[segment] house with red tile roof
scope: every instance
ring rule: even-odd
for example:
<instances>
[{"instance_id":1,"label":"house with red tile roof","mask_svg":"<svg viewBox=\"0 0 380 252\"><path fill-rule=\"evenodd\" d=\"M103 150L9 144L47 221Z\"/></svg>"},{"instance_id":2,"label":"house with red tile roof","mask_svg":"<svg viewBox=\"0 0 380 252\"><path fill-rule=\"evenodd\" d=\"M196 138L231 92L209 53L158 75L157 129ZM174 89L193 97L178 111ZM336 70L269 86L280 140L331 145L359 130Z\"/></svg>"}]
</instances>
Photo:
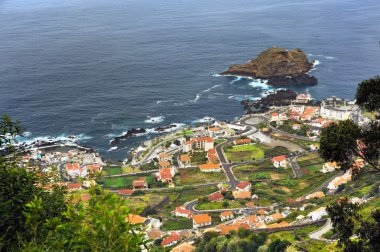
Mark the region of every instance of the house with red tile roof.
<instances>
[{"instance_id":1,"label":"house with red tile roof","mask_svg":"<svg viewBox=\"0 0 380 252\"><path fill-rule=\"evenodd\" d=\"M172 183L174 175L175 175L175 168L171 167L172 168L163 168L159 169L159 171L156 176L156 179L163 182L168 183Z\"/></svg>"},{"instance_id":2,"label":"house with red tile roof","mask_svg":"<svg viewBox=\"0 0 380 252\"><path fill-rule=\"evenodd\" d=\"M182 154L181 156L180 154L180 161L179 163L181 168L190 167L191 165L191 160L190 156L186 154Z\"/></svg>"},{"instance_id":3,"label":"house with red tile roof","mask_svg":"<svg viewBox=\"0 0 380 252\"><path fill-rule=\"evenodd\" d=\"M299 120L301 116L300 113L296 112L291 112L289 118L291 120Z\"/></svg>"},{"instance_id":4,"label":"house with red tile roof","mask_svg":"<svg viewBox=\"0 0 380 252\"><path fill-rule=\"evenodd\" d=\"M196 247L195 247L189 243L187 242L185 242L173 248L170 252L191 252L195 251Z\"/></svg>"},{"instance_id":5,"label":"house with red tile roof","mask_svg":"<svg viewBox=\"0 0 380 252\"><path fill-rule=\"evenodd\" d=\"M282 167L286 168L287 165L286 156L282 155L281 156L277 156L272 158L272 162L275 167L277 168Z\"/></svg>"},{"instance_id":6,"label":"house with red tile roof","mask_svg":"<svg viewBox=\"0 0 380 252\"><path fill-rule=\"evenodd\" d=\"M209 129L207 130L210 137L216 137L221 136L225 134L225 130L219 127L209 127L211 128L207 128Z\"/></svg>"},{"instance_id":7,"label":"house with red tile roof","mask_svg":"<svg viewBox=\"0 0 380 252\"><path fill-rule=\"evenodd\" d=\"M181 240L181 236L180 235L176 233L172 233L171 235L163 239L162 243L161 241L161 246L166 247L168 247L176 244Z\"/></svg>"},{"instance_id":8,"label":"house with red tile roof","mask_svg":"<svg viewBox=\"0 0 380 252\"><path fill-rule=\"evenodd\" d=\"M220 215L220 217L221 221L225 221L231 219L235 218L234 217L234 215L232 211L225 211L227 212L222 212Z\"/></svg>"},{"instance_id":9,"label":"house with red tile roof","mask_svg":"<svg viewBox=\"0 0 380 252\"><path fill-rule=\"evenodd\" d=\"M88 174L86 167L81 167L79 163L68 163L64 166L66 166L66 171L68 175L72 178L81 177L83 178L87 176Z\"/></svg>"},{"instance_id":10,"label":"house with red tile roof","mask_svg":"<svg viewBox=\"0 0 380 252\"><path fill-rule=\"evenodd\" d=\"M220 164L202 164L198 166L200 167L199 168L201 172L220 172L222 169Z\"/></svg>"},{"instance_id":11,"label":"house with red tile roof","mask_svg":"<svg viewBox=\"0 0 380 252\"><path fill-rule=\"evenodd\" d=\"M176 207L176 209L171 212L172 215L181 217L188 218L188 219L192 218L193 214L193 212L189 210L188 210L183 206L178 206L180 207Z\"/></svg>"},{"instance_id":12,"label":"house with red tile roof","mask_svg":"<svg viewBox=\"0 0 380 252\"><path fill-rule=\"evenodd\" d=\"M251 187L252 187L251 183L246 181L244 181L240 182L240 183L236 185L236 189L240 191L250 191Z\"/></svg>"},{"instance_id":13,"label":"house with red tile roof","mask_svg":"<svg viewBox=\"0 0 380 252\"><path fill-rule=\"evenodd\" d=\"M209 163L213 164L218 163L220 162L219 158L215 149L213 148L214 149L209 149L207 152L207 156L206 156L208 160L208 164Z\"/></svg>"},{"instance_id":14,"label":"house with red tile roof","mask_svg":"<svg viewBox=\"0 0 380 252\"><path fill-rule=\"evenodd\" d=\"M279 228L288 227L289 225L290 224L285 221L283 221L279 223L274 223L267 226L267 228L273 229L274 228Z\"/></svg>"},{"instance_id":15,"label":"house with red tile roof","mask_svg":"<svg viewBox=\"0 0 380 252\"><path fill-rule=\"evenodd\" d=\"M238 139L233 141L234 145L246 145L251 143L252 141L252 140L248 138L243 138L245 139Z\"/></svg>"},{"instance_id":16,"label":"house with red tile roof","mask_svg":"<svg viewBox=\"0 0 380 252\"><path fill-rule=\"evenodd\" d=\"M170 160L170 155L164 152L160 152L162 153L159 153L158 158L159 161L170 161L171 159Z\"/></svg>"},{"instance_id":17,"label":"house with red tile roof","mask_svg":"<svg viewBox=\"0 0 380 252\"><path fill-rule=\"evenodd\" d=\"M159 162L158 163L159 167L162 168L167 168L171 167L171 166L170 162L166 161L161 161Z\"/></svg>"},{"instance_id":18,"label":"house with red tile roof","mask_svg":"<svg viewBox=\"0 0 380 252\"><path fill-rule=\"evenodd\" d=\"M195 138L188 141L183 144L183 152L189 152L193 150L194 149L204 149L202 150L207 151L210 149L214 148L214 140L210 137L201 137L199 138Z\"/></svg>"},{"instance_id":19,"label":"house with red tile roof","mask_svg":"<svg viewBox=\"0 0 380 252\"><path fill-rule=\"evenodd\" d=\"M207 196L208 200L212 202L219 202L223 200L224 198L224 197L221 193L217 192L216 192L214 193L213 193Z\"/></svg>"},{"instance_id":20,"label":"house with red tile roof","mask_svg":"<svg viewBox=\"0 0 380 252\"><path fill-rule=\"evenodd\" d=\"M144 177L141 178L133 180L133 189L144 189L148 188L148 183L147 185L146 178Z\"/></svg>"},{"instance_id":21,"label":"house with red tile roof","mask_svg":"<svg viewBox=\"0 0 380 252\"><path fill-rule=\"evenodd\" d=\"M270 215L266 217L265 221L268 222L275 221L285 218L285 216L281 213L276 213L271 215Z\"/></svg>"},{"instance_id":22,"label":"house with red tile roof","mask_svg":"<svg viewBox=\"0 0 380 252\"><path fill-rule=\"evenodd\" d=\"M318 107L306 107L301 117L301 120L304 121L312 121L313 117L318 116L319 114L320 108Z\"/></svg>"},{"instance_id":23,"label":"house with red tile roof","mask_svg":"<svg viewBox=\"0 0 380 252\"><path fill-rule=\"evenodd\" d=\"M212 220L210 216L207 214L201 214L193 216L193 228L196 229L202 227L208 226L212 224Z\"/></svg>"}]
</instances>

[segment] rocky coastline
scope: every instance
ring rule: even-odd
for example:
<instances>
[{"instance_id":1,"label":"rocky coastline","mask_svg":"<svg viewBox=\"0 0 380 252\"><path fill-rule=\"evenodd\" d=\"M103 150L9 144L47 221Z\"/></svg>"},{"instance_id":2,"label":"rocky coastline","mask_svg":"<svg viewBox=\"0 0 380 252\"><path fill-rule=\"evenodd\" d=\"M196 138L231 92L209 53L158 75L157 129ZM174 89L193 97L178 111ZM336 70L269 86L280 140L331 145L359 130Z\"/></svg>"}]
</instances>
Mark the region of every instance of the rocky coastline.
<instances>
[{"instance_id":1,"label":"rocky coastline","mask_svg":"<svg viewBox=\"0 0 380 252\"><path fill-rule=\"evenodd\" d=\"M219 75L231 75L247 77L257 79L264 79L268 80L267 84L274 86L299 85L316 85L319 81L313 76L309 75L310 69L311 71L315 63L309 61L305 53L300 49L289 50L282 48L274 47L266 50L260 53L257 58L250 61L248 63L231 65L228 69Z\"/></svg>"}]
</instances>

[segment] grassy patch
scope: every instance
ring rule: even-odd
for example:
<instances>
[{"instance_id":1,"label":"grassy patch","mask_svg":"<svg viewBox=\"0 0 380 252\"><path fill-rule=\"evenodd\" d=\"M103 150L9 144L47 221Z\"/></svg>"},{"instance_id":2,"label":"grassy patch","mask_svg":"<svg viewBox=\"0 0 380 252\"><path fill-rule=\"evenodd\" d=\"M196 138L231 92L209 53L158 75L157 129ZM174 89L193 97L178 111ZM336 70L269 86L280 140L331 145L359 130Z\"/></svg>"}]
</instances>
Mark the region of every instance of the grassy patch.
<instances>
[{"instance_id":1,"label":"grassy patch","mask_svg":"<svg viewBox=\"0 0 380 252\"><path fill-rule=\"evenodd\" d=\"M193 227L191 218L189 219L182 217L169 217L168 219L164 221L162 227L161 225L161 229L164 231L173 230L187 229L191 229Z\"/></svg>"},{"instance_id":2,"label":"grassy patch","mask_svg":"<svg viewBox=\"0 0 380 252\"><path fill-rule=\"evenodd\" d=\"M207 153L205 152L195 152L191 154L191 161L192 165L196 165L205 164L207 161L207 156L206 158Z\"/></svg>"},{"instance_id":3,"label":"grassy patch","mask_svg":"<svg viewBox=\"0 0 380 252\"><path fill-rule=\"evenodd\" d=\"M229 201L213 202L210 202L202 203L196 206L196 209L201 210L206 210L223 209L230 209L242 207L242 206L240 203L240 202L233 200ZM228 202L229 205L226 207L223 206L223 202Z\"/></svg>"},{"instance_id":4,"label":"grassy patch","mask_svg":"<svg viewBox=\"0 0 380 252\"><path fill-rule=\"evenodd\" d=\"M197 168L187 168L185 169L179 169L179 174L175 176L174 181L176 185L187 185L204 184L216 182L222 182L227 180L227 179L224 172L212 172L208 173L202 172Z\"/></svg>"},{"instance_id":5,"label":"grassy patch","mask_svg":"<svg viewBox=\"0 0 380 252\"><path fill-rule=\"evenodd\" d=\"M287 148L280 146L275 146L277 147L266 149L264 152L266 157L272 157L276 156L285 155L289 154L290 152Z\"/></svg>"},{"instance_id":6,"label":"grassy patch","mask_svg":"<svg viewBox=\"0 0 380 252\"><path fill-rule=\"evenodd\" d=\"M264 153L263 149L259 146L255 144L252 145L236 146L237 147L229 146L225 148L225 153L228 159L232 162L249 161L255 159L260 159L264 157Z\"/></svg>"}]
</instances>

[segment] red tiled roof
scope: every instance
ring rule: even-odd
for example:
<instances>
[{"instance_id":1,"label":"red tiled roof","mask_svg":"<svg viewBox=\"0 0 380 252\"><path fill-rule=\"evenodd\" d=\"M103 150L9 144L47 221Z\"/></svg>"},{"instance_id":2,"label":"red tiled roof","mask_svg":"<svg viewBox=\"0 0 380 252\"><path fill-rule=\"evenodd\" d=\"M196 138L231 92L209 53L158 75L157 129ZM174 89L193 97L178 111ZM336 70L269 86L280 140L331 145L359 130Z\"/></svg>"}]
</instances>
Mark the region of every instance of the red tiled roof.
<instances>
[{"instance_id":1,"label":"red tiled roof","mask_svg":"<svg viewBox=\"0 0 380 252\"><path fill-rule=\"evenodd\" d=\"M222 217L231 216L232 215L233 217L233 215L232 211L225 211L227 212L223 212L219 215Z\"/></svg>"},{"instance_id":2,"label":"red tiled roof","mask_svg":"<svg viewBox=\"0 0 380 252\"><path fill-rule=\"evenodd\" d=\"M223 199L225 197L220 193L212 193L214 194L210 194L208 197L209 200L211 201L215 201Z\"/></svg>"},{"instance_id":3,"label":"red tiled roof","mask_svg":"<svg viewBox=\"0 0 380 252\"><path fill-rule=\"evenodd\" d=\"M251 143L251 139L247 138L243 139L238 139L234 141L236 144L242 144Z\"/></svg>"},{"instance_id":4,"label":"red tiled roof","mask_svg":"<svg viewBox=\"0 0 380 252\"><path fill-rule=\"evenodd\" d=\"M161 179L172 179L173 177L171 172L171 168L161 168L159 171L159 173L161 177Z\"/></svg>"},{"instance_id":5,"label":"red tiled roof","mask_svg":"<svg viewBox=\"0 0 380 252\"><path fill-rule=\"evenodd\" d=\"M173 211L172 210L172 214L174 212L178 212L179 213L189 215L187 216L191 217L193 213L192 212L192 211L185 209L185 207L183 206L179 206L181 207L175 207L177 208Z\"/></svg>"},{"instance_id":6,"label":"red tiled roof","mask_svg":"<svg viewBox=\"0 0 380 252\"><path fill-rule=\"evenodd\" d=\"M284 160L286 160L286 156L282 155L281 156L277 156L272 158L273 161L276 162L280 162Z\"/></svg>"},{"instance_id":7,"label":"red tiled roof","mask_svg":"<svg viewBox=\"0 0 380 252\"><path fill-rule=\"evenodd\" d=\"M70 183L67 185L68 189L80 189L82 185L79 183Z\"/></svg>"},{"instance_id":8,"label":"red tiled roof","mask_svg":"<svg viewBox=\"0 0 380 252\"><path fill-rule=\"evenodd\" d=\"M209 170L216 169L220 169L220 165L218 164L201 164L203 165L199 165L200 170Z\"/></svg>"},{"instance_id":9,"label":"red tiled roof","mask_svg":"<svg viewBox=\"0 0 380 252\"><path fill-rule=\"evenodd\" d=\"M240 189L244 189L250 185L251 185L251 183L246 181L242 181L244 182L240 182L239 185L238 183L236 187Z\"/></svg>"},{"instance_id":10,"label":"red tiled roof","mask_svg":"<svg viewBox=\"0 0 380 252\"><path fill-rule=\"evenodd\" d=\"M211 150L210 148L207 152L208 155L215 155L216 153L216 151L213 147Z\"/></svg>"},{"instance_id":11,"label":"red tiled roof","mask_svg":"<svg viewBox=\"0 0 380 252\"><path fill-rule=\"evenodd\" d=\"M193 219L196 224L198 224L207 223L212 221L211 217L207 214L201 214L193 216Z\"/></svg>"},{"instance_id":12,"label":"red tiled roof","mask_svg":"<svg viewBox=\"0 0 380 252\"><path fill-rule=\"evenodd\" d=\"M177 233L172 233L170 236L164 239L163 240L161 243L162 247L163 246L167 245L175 241L179 241L181 239L181 235L180 237Z\"/></svg>"},{"instance_id":13,"label":"red tiled roof","mask_svg":"<svg viewBox=\"0 0 380 252\"><path fill-rule=\"evenodd\" d=\"M185 155L181 155L180 158L180 160L183 162L190 162L191 160L189 155L183 154Z\"/></svg>"},{"instance_id":14,"label":"red tiled roof","mask_svg":"<svg viewBox=\"0 0 380 252\"><path fill-rule=\"evenodd\" d=\"M116 191L118 192L116 193L128 195L132 195L133 194L133 190L129 189L121 189Z\"/></svg>"}]
</instances>

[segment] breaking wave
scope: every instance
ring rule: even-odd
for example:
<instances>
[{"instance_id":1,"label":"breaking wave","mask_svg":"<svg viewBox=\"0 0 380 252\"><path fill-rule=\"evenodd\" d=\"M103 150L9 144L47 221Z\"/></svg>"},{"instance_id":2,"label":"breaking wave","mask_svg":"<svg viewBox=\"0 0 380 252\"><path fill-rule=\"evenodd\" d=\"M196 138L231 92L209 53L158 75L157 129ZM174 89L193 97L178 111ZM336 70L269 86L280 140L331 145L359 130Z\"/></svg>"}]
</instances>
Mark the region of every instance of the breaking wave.
<instances>
[{"instance_id":1,"label":"breaking wave","mask_svg":"<svg viewBox=\"0 0 380 252\"><path fill-rule=\"evenodd\" d=\"M163 122L165 118L164 116L157 116L155 117L147 116L147 118L144 122L146 123L155 124Z\"/></svg>"}]
</instances>

